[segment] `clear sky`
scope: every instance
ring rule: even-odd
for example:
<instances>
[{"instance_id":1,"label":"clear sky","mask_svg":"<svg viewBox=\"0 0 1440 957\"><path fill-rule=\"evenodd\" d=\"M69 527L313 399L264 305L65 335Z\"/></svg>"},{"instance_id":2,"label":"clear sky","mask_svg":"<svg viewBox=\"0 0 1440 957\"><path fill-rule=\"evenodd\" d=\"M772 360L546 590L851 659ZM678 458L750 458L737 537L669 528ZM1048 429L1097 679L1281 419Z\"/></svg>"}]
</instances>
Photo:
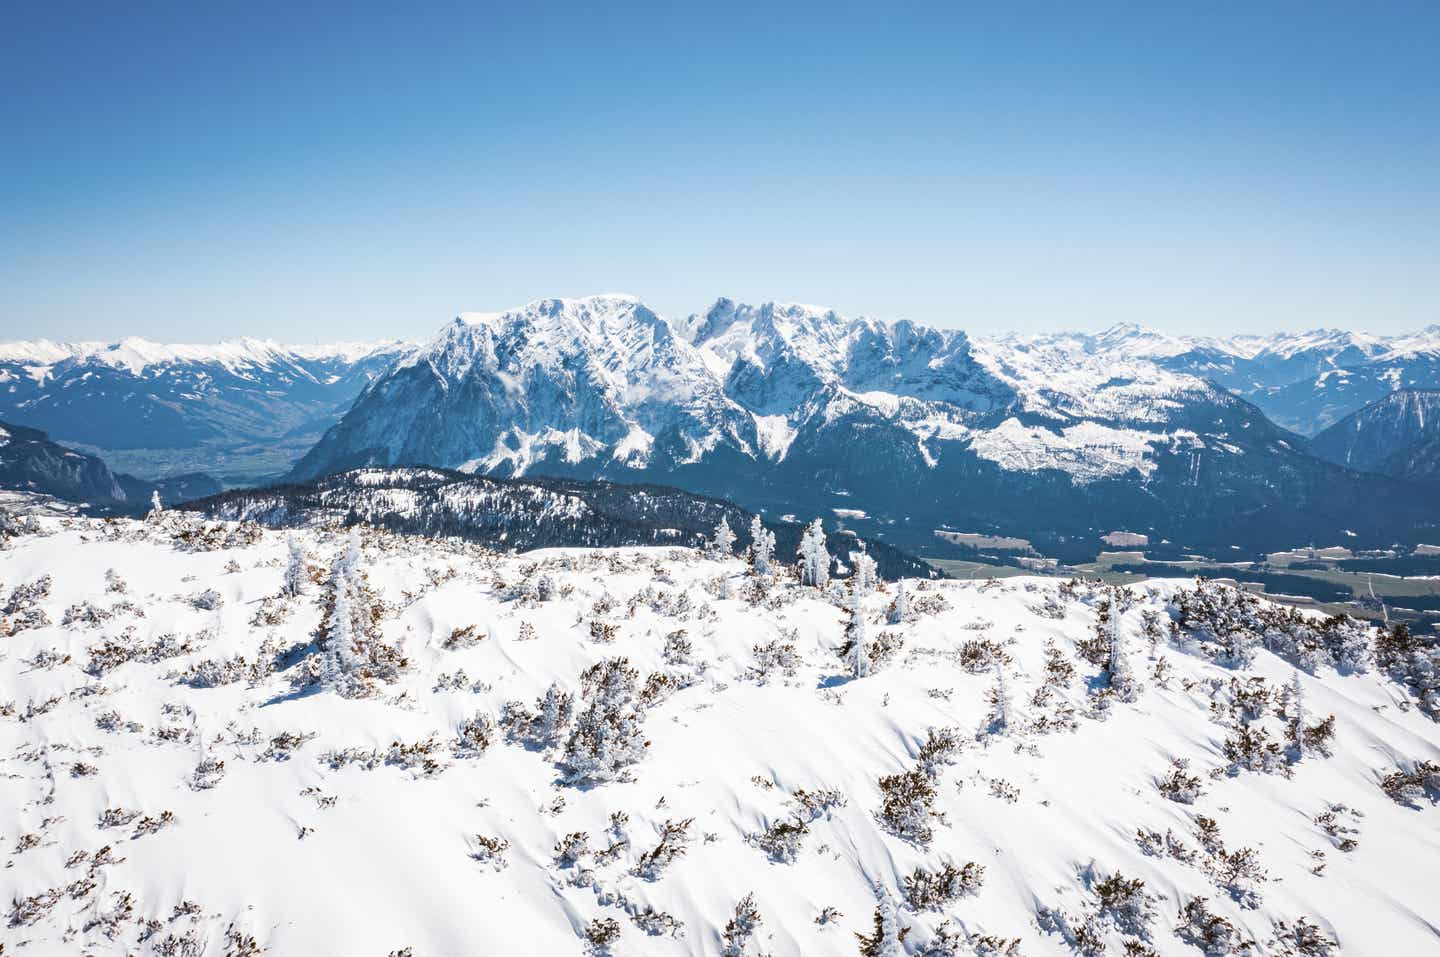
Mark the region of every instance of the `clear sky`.
<instances>
[{"instance_id":1,"label":"clear sky","mask_svg":"<svg viewBox=\"0 0 1440 957\"><path fill-rule=\"evenodd\" d=\"M247 333L293 341L429 334L457 311L498 309L541 297L630 291L666 315L701 310L716 297L791 300L972 330L1098 328L1123 320L1206 335L1334 325L1396 333L1440 320L1440 3L1312 2L889 4L574 4L64 3L15 1L0 8L0 337L214 339Z\"/></svg>"}]
</instances>

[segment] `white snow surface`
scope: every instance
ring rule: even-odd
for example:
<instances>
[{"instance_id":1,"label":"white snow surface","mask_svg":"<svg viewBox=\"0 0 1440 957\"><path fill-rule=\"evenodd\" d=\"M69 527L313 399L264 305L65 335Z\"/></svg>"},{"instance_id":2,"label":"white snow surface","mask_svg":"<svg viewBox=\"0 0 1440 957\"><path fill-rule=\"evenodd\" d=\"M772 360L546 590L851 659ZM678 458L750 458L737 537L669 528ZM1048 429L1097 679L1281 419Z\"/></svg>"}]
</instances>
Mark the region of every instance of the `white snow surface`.
<instances>
[{"instance_id":1,"label":"white snow surface","mask_svg":"<svg viewBox=\"0 0 1440 957\"><path fill-rule=\"evenodd\" d=\"M1054 578L905 584L913 620L883 625L894 582L860 600L870 637L892 630L905 640L897 658L867 677L850 680L836 651L843 629L842 596L776 581L760 605L738 598L750 584L746 565L682 550L546 551L515 556L364 531L359 564L383 603L379 632L408 658L398 681L358 700L290 683L321 621L322 585L297 599L279 599L288 535L269 531L233 547L191 551L178 540L193 520L170 514L153 523L53 518L0 553L0 580L12 587L50 574L53 587L37 604L52 623L1 638L0 799L5 857L0 896L18 902L0 936L8 955L152 954L187 933L220 955L230 926L274 954L583 954L582 931L597 917L619 922L613 955L714 954L737 902L751 892L763 921L747 954L856 954L855 931L869 933L878 887L897 899L908 954L921 954L942 919L966 933L1015 938L1026 957L1074 953L1037 922L1037 908L1082 906L1081 868L1142 879L1157 899L1149 943L1159 955L1200 955L1174 933L1180 904L1199 895L1272 956L1275 921L1311 920L1348 955L1432 954L1440 947L1440 807L1396 805L1376 785L1400 761L1440 758L1440 730L1376 673L1300 675L1310 715L1336 715L1334 757L1306 756L1289 774L1227 773L1211 700L1237 673L1162 641L1153 651L1139 632L1145 611L1164 613L1177 583L1147 583L1118 621L1143 691L1101 720L1089 712L1083 683L1096 673L1073 652L1097 628L1093 592L1064 599ZM460 722L539 695L553 682L577 692L582 669L624 655L641 675L669 674L694 680L644 711L645 754L623 780L582 788L562 785L553 754L496 739L477 756L450 750ZM937 774L937 817L929 846L908 842L880 826L878 778L912 769L928 728L956 728L965 745ZM1136 830L1172 831L1193 849L1196 815L1215 818L1228 848L1254 847L1267 874L1254 908L1235 903L1197 866L1139 850ZM790 794L838 788L846 802L813 819L793 863L773 862L749 837L786 817ZM983 865L979 893L923 913L906 906L903 879L917 867ZM1033 724L1047 641L1053 641L1080 672L1058 695L1080 713L1075 730L1042 733ZM969 639L997 641L1015 716L1006 733L983 730L994 670L965 671L956 652ZM203 659L258 661L293 645L282 670L214 687L191 687L178 677ZM102 642L151 647L166 634L194 650L160 660L133 659L96 677L83 671ZM630 815L612 859L557 863L556 842L581 830L603 850L611 813ZM648 878L633 872L665 822L693 819L685 853ZM1193 807L1164 799L1155 787L1174 757L1188 760L1204 789ZM346 548L343 531L293 532L311 563L325 568ZM794 645L795 671L757 678L757 646L775 639ZM1343 854L1313 820L1337 803L1359 846ZM389 747L434 739L433 769L384 762ZM1292 678L1292 667L1262 649L1248 673L1276 685ZM378 749L378 766L334 766L321 755L341 748ZM509 841L505 867L476 859L477 835ZM661 657L667 636L683 629L694 663L678 666ZM315 735L280 758L264 756L273 738L286 732ZM673 929L650 934L631 918L649 908L673 917ZM61 626L67 609L87 601L111 617ZM515 586L549 575L556 597L539 603ZM447 651L446 638L471 625L479 641ZM1162 654L1174 672L1163 689L1148 674ZM141 816L122 825L100 826L110 809ZM593 620L615 625L613 641L592 639ZM208 611L191 600L211 588L221 601ZM37 894L50 904L37 916L19 905ZM107 589L107 568L125 580L124 593ZM224 761L223 773L195 774L204 761ZM1048 600L1064 608L1059 619L1038 612Z\"/></svg>"}]
</instances>

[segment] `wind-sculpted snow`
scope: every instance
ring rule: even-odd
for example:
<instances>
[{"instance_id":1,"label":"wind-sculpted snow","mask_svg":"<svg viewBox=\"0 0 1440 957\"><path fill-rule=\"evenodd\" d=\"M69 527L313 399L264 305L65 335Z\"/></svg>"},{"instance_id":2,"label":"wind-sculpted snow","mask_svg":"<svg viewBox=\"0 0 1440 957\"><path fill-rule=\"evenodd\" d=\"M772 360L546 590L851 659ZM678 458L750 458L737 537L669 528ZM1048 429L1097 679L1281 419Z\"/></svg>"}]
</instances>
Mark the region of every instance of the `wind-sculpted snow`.
<instances>
[{"instance_id":1,"label":"wind-sculpted snow","mask_svg":"<svg viewBox=\"0 0 1440 957\"><path fill-rule=\"evenodd\" d=\"M0 938L7 954L384 954L1073 955L1362 955L1428 954L1440 944L1434 889L1440 879L1440 700L1435 650L1404 634L1285 609L1215 583L1150 583L1134 591L1041 578L994 582L856 581L830 573L824 589L800 584L792 552L760 576L741 558L683 549L551 550L516 555L365 530L309 528L282 533L163 511L144 521L42 517L14 525L0 554L0 805L5 807Z\"/></svg>"}]
</instances>

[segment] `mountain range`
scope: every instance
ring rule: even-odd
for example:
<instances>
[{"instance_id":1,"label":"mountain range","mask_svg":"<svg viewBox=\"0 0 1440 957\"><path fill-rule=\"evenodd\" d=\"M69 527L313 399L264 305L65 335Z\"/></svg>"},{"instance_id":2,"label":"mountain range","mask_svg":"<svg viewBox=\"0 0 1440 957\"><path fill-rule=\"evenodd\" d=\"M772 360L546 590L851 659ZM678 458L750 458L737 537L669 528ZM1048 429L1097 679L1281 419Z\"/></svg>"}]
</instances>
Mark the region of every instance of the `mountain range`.
<instances>
[{"instance_id":1,"label":"mountain range","mask_svg":"<svg viewBox=\"0 0 1440 957\"><path fill-rule=\"evenodd\" d=\"M321 346L283 346L268 340L239 339L214 345L175 345L130 338L114 343L15 342L0 344L0 419L46 431L57 441L103 455L113 467L158 476L206 470L239 485L283 471L347 408L368 381L413 346L402 342L344 343Z\"/></svg>"},{"instance_id":2,"label":"mountain range","mask_svg":"<svg viewBox=\"0 0 1440 957\"><path fill-rule=\"evenodd\" d=\"M506 312L460 315L428 341L295 348L247 338L214 346L165 346L133 339L113 344L16 343L0 346L0 417L50 431L58 442L101 454L118 468L153 476L208 468L229 485L308 480L361 466L424 465L500 477L530 475L662 484L732 500L776 519L822 514L833 523L926 553L947 548L936 530L1016 534L1068 557L1092 552L1101 535L1124 529L1176 547L1264 549L1318 540L1380 545L1434 535L1440 517L1416 482L1434 478L1421 469L1332 452L1325 428L1400 389L1440 384L1440 326L1392 338L1340 331L1220 338L1176 337L1125 324L1097 334L977 337L909 322L846 317L824 307L718 300L704 312L670 320L629 295L540 300Z\"/></svg>"},{"instance_id":3,"label":"mountain range","mask_svg":"<svg viewBox=\"0 0 1440 957\"><path fill-rule=\"evenodd\" d=\"M1090 550L1099 536L1121 527L1196 547L1262 548L1346 536L1383 544L1434 526L1437 516L1406 484L1345 469L1309 454L1305 439L1272 423L1259 407L1182 364L1173 340L1124 327L1099 336L971 338L962 332L843 316L822 307L718 301L704 313L669 322L631 296L617 296L543 300L504 313L462 315L374 380L291 473L297 479L365 465L425 464L495 475L542 474L662 483L735 500L750 509L829 515L909 548L934 548L936 529L997 531L1042 541L1054 554ZM1230 344L1235 362L1283 351Z\"/></svg>"}]
</instances>

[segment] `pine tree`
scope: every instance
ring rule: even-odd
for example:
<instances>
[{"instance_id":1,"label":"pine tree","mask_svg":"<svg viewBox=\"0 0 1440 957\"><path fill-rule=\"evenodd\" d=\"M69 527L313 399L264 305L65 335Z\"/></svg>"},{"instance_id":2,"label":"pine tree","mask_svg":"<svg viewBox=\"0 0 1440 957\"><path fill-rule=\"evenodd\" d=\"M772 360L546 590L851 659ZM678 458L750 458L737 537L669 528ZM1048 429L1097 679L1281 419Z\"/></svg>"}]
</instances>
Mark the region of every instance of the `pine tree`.
<instances>
[{"instance_id":1,"label":"pine tree","mask_svg":"<svg viewBox=\"0 0 1440 957\"><path fill-rule=\"evenodd\" d=\"M853 562L854 569L852 576L857 586L863 593L867 593L875 587L878 579L876 561L864 552L854 555Z\"/></svg>"},{"instance_id":2,"label":"pine tree","mask_svg":"<svg viewBox=\"0 0 1440 957\"><path fill-rule=\"evenodd\" d=\"M728 517L723 515L715 530L715 537L711 544L711 553L720 558L729 558L733 556L733 548L735 537L728 523Z\"/></svg>"},{"instance_id":3,"label":"pine tree","mask_svg":"<svg viewBox=\"0 0 1440 957\"><path fill-rule=\"evenodd\" d=\"M1289 700L1290 718L1288 733L1294 748L1296 760L1303 758L1305 750L1306 715L1304 704L1304 693L1298 670L1295 670L1287 687Z\"/></svg>"},{"instance_id":4,"label":"pine tree","mask_svg":"<svg viewBox=\"0 0 1440 957\"><path fill-rule=\"evenodd\" d=\"M1128 702L1135 701L1140 689L1133 672L1128 656L1123 634L1117 620L1118 610L1112 602L1101 620L1101 627L1105 630L1108 646L1106 670L1108 674L1110 686L1120 700Z\"/></svg>"},{"instance_id":5,"label":"pine tree","mask_svg":"<svg viewBox=\"0 0 1440 957\"><path fill-rule=\"evenodd\" d=\"M996 733L1003 733L1009 729L1013 716L1013 704L1001 662L997 659L994 666L995 683L987 694L987 699L990 706L989 720L990 730Z\"/></svg>"},{"instance_id":6,"label":"pine tree","mask_svg":"<svg viewBox=\"0 0 1440 957\"><path fill-rule=\"evenodd\" d=\"M355 648L356 638L351 576L345 570L343 556L332 573L333 597L328 634L326 639L325 656L322 662L322 680L327 686L343 692L348 689L354 675L358 672L360 663Z\"/></svg>"},{"instance_id":7,"label":"pine tree","mask_svg":"<svg viewBox=\"0 0 1440 957\"><path fill-rule=\"evenodd\" d=\"M845 657L854 678L863 678L871 673L870 646L863 611L858 592L853 586L848 597L847 610L849 615L845 630Z\"/></svg>"},{"instance_id":8,"label":"pine tree","mask_svg":"<svg viewBox=\"0 0 1440 957\"><path fill-rule=\"evenodd\" d=\"M764 526L759 516L753 517L750 530L752 539L751 556L753 566L756 576L769 576L774 549L774 536Z\"/></svg>"},{"instance_id":9,"label":"pine tree","mask_svg":"<svg viewBox=\"0 0 1440 957\"><path fill-rule=\"evenodd\" d=\"M824 531L820 519L816 518L806 530L802 537L798 552L802 584L808 584L820 589L827 588L829 581L830 557L826 549Z\"/></svg>"},{"instance_id":10,"label":"pine tree","mask_svg":"<svg viewBox=\"0 0 1440 957\"><path fill-rule=\"evenodd\" d=\"M289 555L282 588L285 595L298 596L303 593L308 583L308 571L303 550L295 536L289 535L287 541Z\"/></svg>"},{"instance_id":11,"label":"pine tree","mask_svg":"<svg viewBox=\"0 0 1440 957\"><path fill-rule=\"evenodd\" d=\"M894 625L904 624L910 616L909 602L903 579L897 583L896 594L889 610L887 620L889 624Z\"/></svg>"}]
</instances>

